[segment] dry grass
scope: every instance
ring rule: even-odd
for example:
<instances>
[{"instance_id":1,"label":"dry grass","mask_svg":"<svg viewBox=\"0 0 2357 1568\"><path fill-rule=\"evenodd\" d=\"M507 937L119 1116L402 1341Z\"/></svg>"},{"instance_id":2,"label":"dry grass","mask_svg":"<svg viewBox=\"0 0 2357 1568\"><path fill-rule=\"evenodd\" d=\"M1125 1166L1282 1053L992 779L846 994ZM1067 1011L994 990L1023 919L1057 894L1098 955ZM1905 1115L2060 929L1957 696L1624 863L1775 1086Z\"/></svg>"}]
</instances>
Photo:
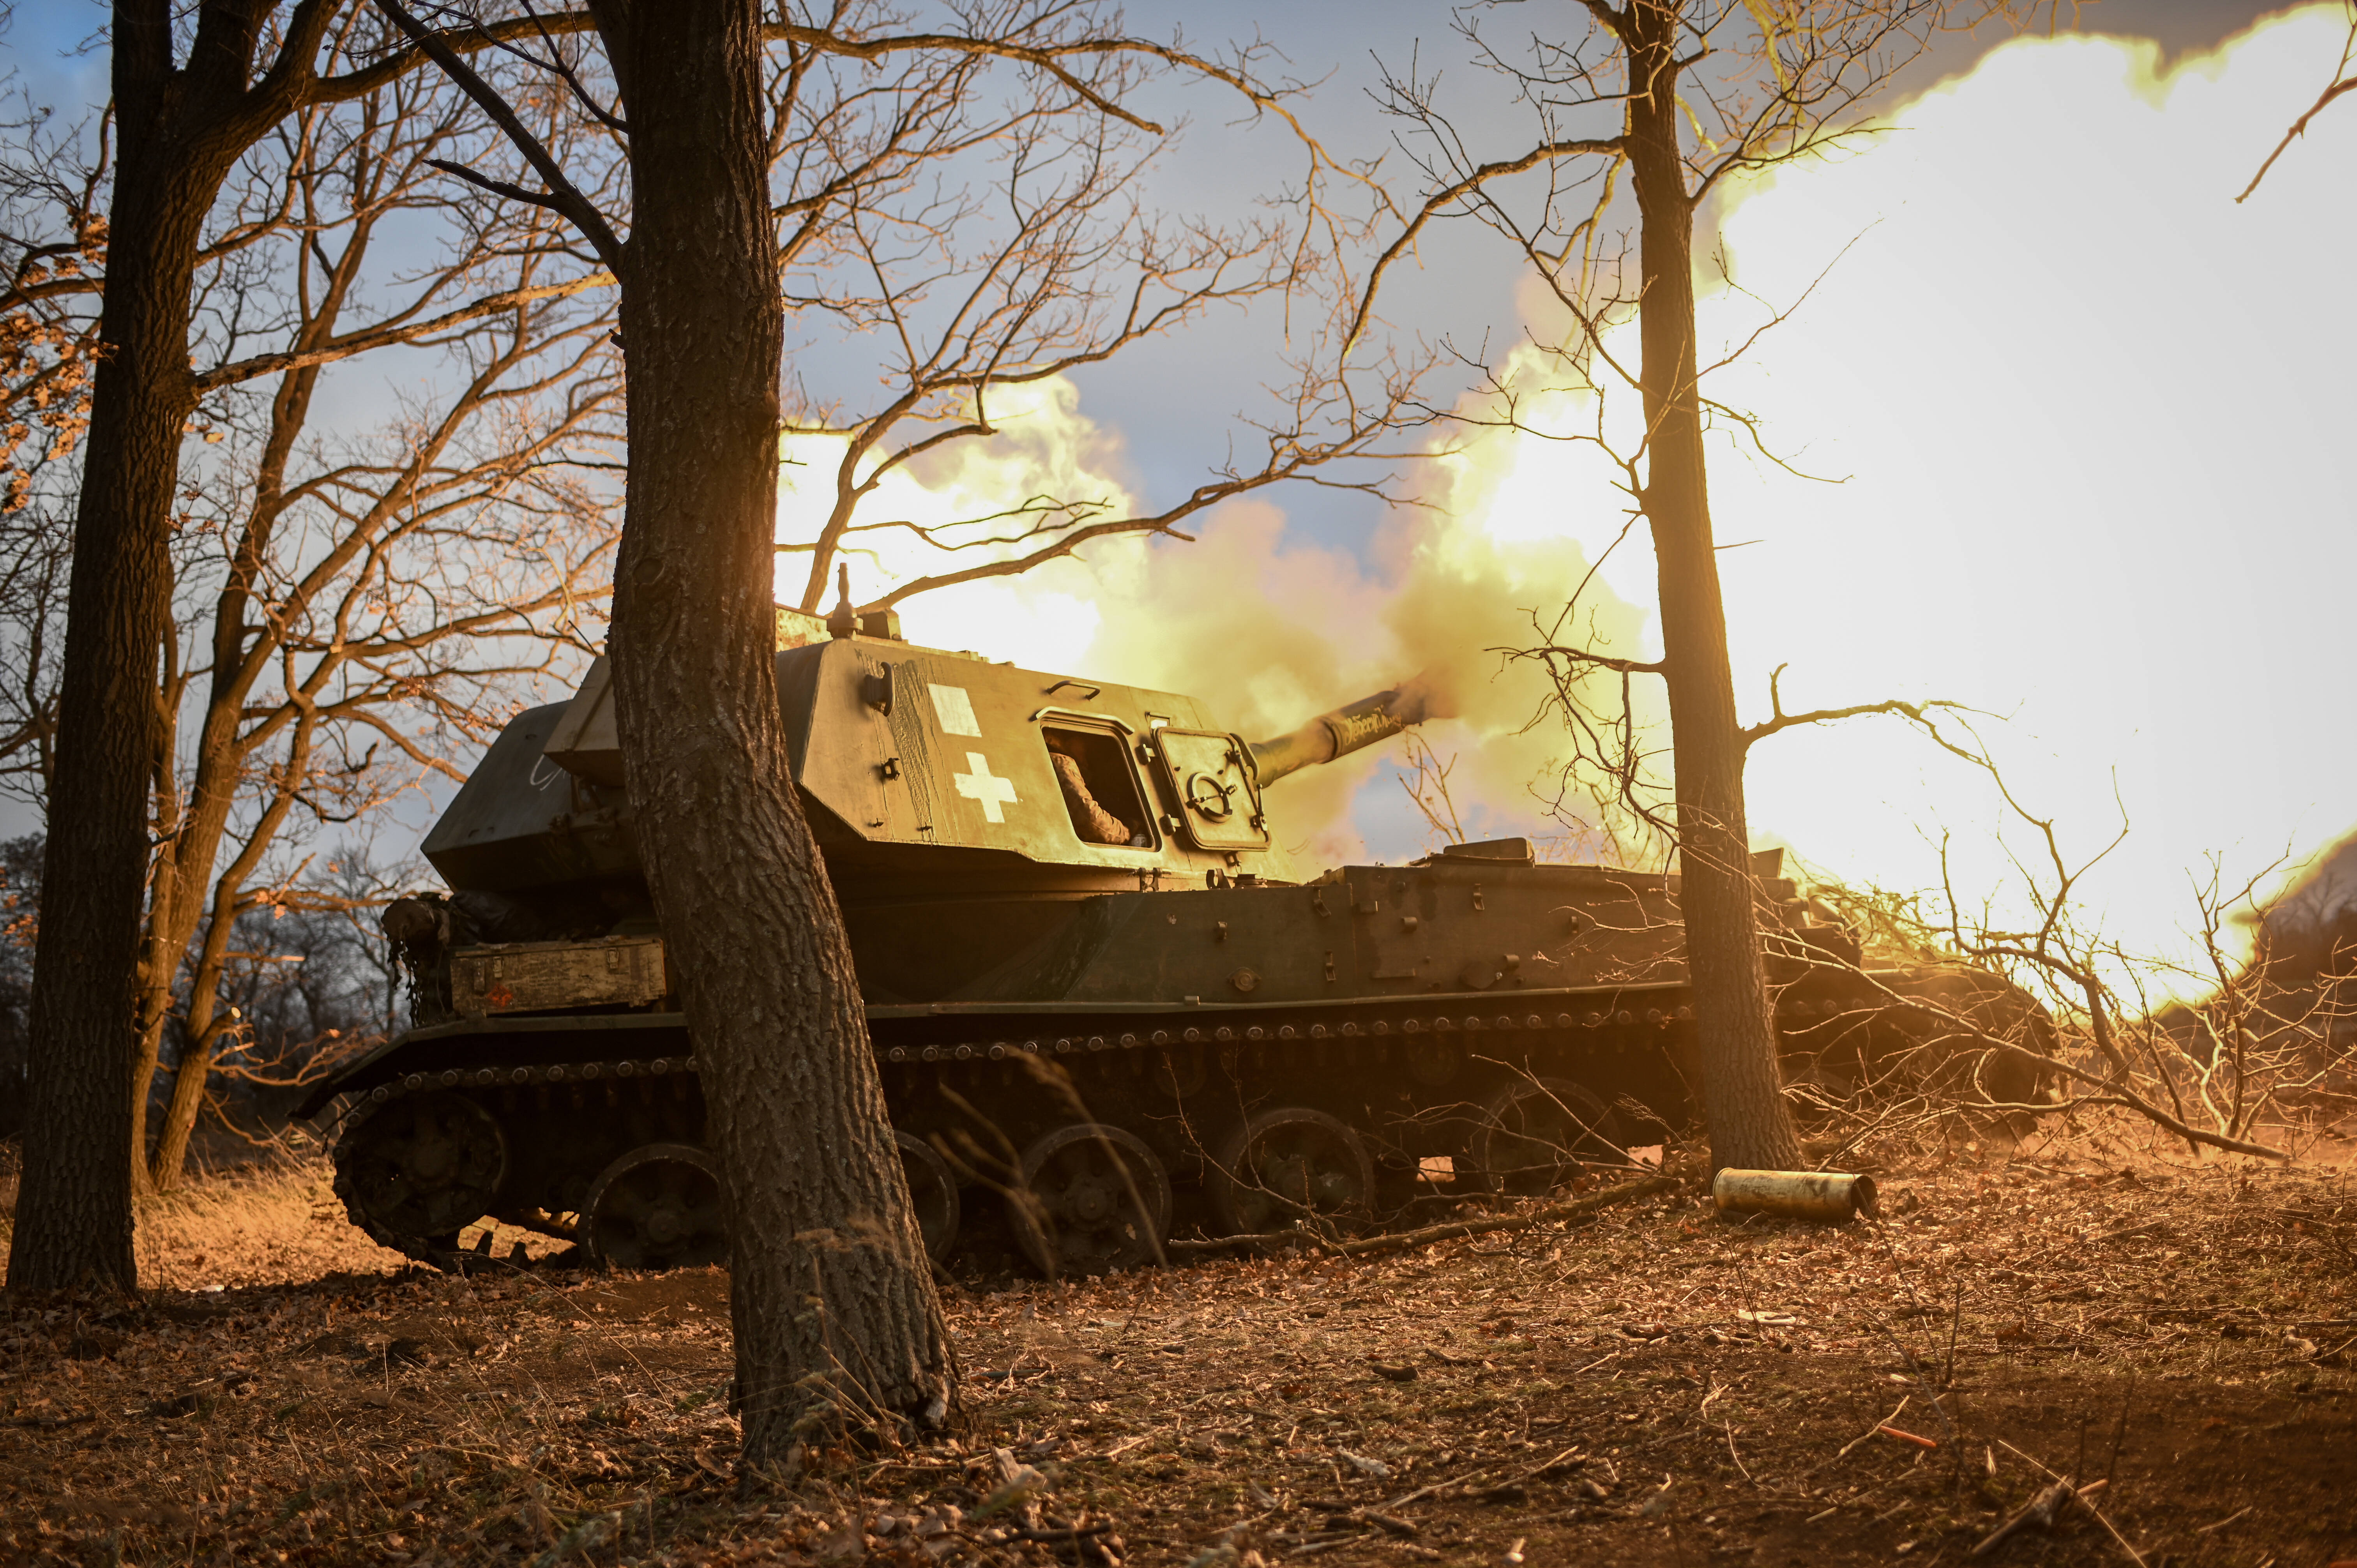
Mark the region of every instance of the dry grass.
<instances>
[{"instance_id":1,"label":"dry grass","mask_svg":"<svg viewBox=\"0 0 2357 1568\"><path fill-rule=\"evenodd\" d=\"M324 1163L301 1163L204 1178L144 1200L140 1205L135 1246L142 1281L152 1288L185 1292L205 1292L280 1284L344 1272L375 1274L401 1268L407 1260L375 1244L349 1224Z\"/></svg>"},{"instance_id":2,"label":"dry grass","mask_svg":"<svg viewBox=\"0 0 2357 1568\"><path fill-rule=\"evenodd\" d=\"M404 1264L400 1255L377 1246L348 1224L324 1161L289 1161L195 1178L178 1189L145 1197L138 1203L135 1250L143 1284L172 1292L205 1292L287 1283L342 1272L380 1273ZM13 1236L13 1181L5 1210L0 1210L0 1258Z\"/></svg>"},{"instance_id":3,"label":"dry grass","mask_svg":"<svg viewBox=\"0 0 2357 1568\"><path fill-rule=\"evenodd\" d=\"M1889 1216L1878 1226L1724 1225L1683 1193L1609 1209L1587 1225L1471 1237L1374 1261L1305 1256L1230 1260L1071 1285L974 1279L950 1298L972 1428L956 1444L827 1455L794 1487L735 1484L725 1277L711 1273L602 1279L541 1269L467 1281L402 1271L249 1286L221 1278L223 1241L349 1270L352 1240L288 1231L320 1198L292 1175L239 1188L258 1217L225 1220L223 1192L148 1222L159 1270L221 1293L167 1292L113 1319L59 1306L0 1320L0 1562L788 1563L1004 1565L1160 1563L1247 1568L1302 1555L1349 1564L1760 1563L1952 1563L2047 1478L2038 1466L2114 1477L2103 1513L2147 1558L2184 1565L2322 1564L2357 1552L2357 1198L2341 1165L2284 1171L2236 1159L2173 1160L2082 1141L2019 1153L1962 1147L1883 1170ZM2095 1517L2081 1511L1985 1559L2008 1567L2129 1561ZM993 1505L1007 1465L1033 1466L1044 1489ZM1938 1447L1865 1436L1905 1398L1898 1424Z\"/></svg>"}]
</instances>

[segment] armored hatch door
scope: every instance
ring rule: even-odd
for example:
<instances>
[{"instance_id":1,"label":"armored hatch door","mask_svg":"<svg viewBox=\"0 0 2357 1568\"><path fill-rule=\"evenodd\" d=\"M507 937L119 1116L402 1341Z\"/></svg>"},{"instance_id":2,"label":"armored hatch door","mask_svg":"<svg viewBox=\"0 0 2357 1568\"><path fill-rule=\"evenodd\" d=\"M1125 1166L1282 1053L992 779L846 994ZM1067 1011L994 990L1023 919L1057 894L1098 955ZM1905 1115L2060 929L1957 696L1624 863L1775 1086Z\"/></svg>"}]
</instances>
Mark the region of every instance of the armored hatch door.
<instances>
[{"instance_id":1,"label":"armored hatch door","mask_svg":"<svg viewBox=\"0 0 2357 1568\"><path fill-rule=\"evenodd\" d=\"M1232 734L1163 727L1153 733L1154 751L1161 775L1178 808L1178 822L1188 839L1199 848L1211 851L1260 850L1268 846L1269 839L1257 792L1245 760L1244 742Z\"/></svg>"}]
</instances>

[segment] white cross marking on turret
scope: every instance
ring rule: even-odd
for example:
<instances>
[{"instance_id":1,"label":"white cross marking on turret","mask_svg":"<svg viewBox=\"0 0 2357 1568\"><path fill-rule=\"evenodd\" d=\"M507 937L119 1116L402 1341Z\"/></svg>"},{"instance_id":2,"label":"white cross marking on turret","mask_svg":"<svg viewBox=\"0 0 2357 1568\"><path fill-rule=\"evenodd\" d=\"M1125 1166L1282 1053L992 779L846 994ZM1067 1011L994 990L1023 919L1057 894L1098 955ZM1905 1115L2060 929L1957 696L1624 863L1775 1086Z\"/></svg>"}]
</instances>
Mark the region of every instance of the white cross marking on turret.
<instances>
[{"instance_id":1,"label":"white cross marking on turret","mask_svg":"<svg viewBox=\"0 0 2357 1568\"><path fill-rule=\"evenodd\" d=\"M972 772L952 775L960 796L979 801L988 822L997 823L1005 822L1001 805L1017 802L1017 797L1012 781L991 774L984 754L969 752L965 756Z\"/></svg>"}]
</instances>

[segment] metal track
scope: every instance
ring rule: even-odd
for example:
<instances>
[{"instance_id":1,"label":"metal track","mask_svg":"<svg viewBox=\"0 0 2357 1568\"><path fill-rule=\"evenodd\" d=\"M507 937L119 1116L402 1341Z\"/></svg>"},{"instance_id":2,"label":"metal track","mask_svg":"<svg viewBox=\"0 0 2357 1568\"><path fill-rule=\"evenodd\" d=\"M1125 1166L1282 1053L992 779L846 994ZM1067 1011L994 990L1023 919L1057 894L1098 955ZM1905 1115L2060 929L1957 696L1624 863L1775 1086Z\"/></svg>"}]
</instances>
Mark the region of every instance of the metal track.
<instances>
[{"instance_id":1,"label":"metal track","mask_svg":"<svg viewBox=\"0 0 2357 1568\"><path fill-rule=\"evenodd\" d=\"M409 1094L459 1090L508 1088L556 1083L650 1083L679 1075L696 1076L697 1066L690 1059L660 1058L642 1060L606 1061L528 1067L456 1069L409 1075L355 1096L338 1122L335 1148L330 1157L335 1170L334 1190L352 1223L380 1245L444 1272L462 1272L466 1267L491 1261L489 1255L459 1248L435 1246L434 1239L394 1232L372 1219L356 1201L350 1190L352 1177L340 1157L348 1143L386 1105Z\"/></svg>"},{"instance_id":2,"label":"metal track","mask_svg":"<svg viewBox=\"0 0 2357 1568\"><path fill-rule=\"evenodd\" d=\"M572 1064L453 1069L410 1074L373 1088L357 1098L354 1105L380 1105L403 1095L432 1090L515 1087L552 1083L617 1082L640 1079L661 1079L675 1074L695 1075L699 1069L693 1058L659 1058L645 1059L605 1059Z\"/></svg>"},{"instance_id":3,"label":"metal track","mask_svg":"<svg viewBox=\"0 0 2357 1568\"><path fill-rule=\"evenodd\" d=\"M1185 1009L1201 1022L1182 1022L1177 1007L1141 1018L1136 1011L1074 1012L1058 1019L1019 1015L907 1015L876 1020L882 1033L966 1035L977 1023L1001 1026L969 1038L877 1045L878 1062L897 1066L1005 1061L1018 1057L1059 1057L1170 1050L1182 1047L1329 1047L1443 1041L1469 1046L1494 1036L1501 1049L1515 1036L1598 1034L1647 1027L1656 1037L1693 1016L1682 986L1667 986L1617 999L1645 1004L1549 1013L1472 1007L1473 997L1458 997L1455 1006L1409 1008L1374 999L1336 1005L1229 1011L1222 1023ZM651 1089L700 1077L699 1065L692 1055L532 1065L481 1066L409 1073L345 1099L336 1152L382 1107L410 1094L558 1086ZM339 1160L335 1189L353 1223L380 1244L440 1270L457 1270L485 1260L480 1255L424 1238L394 1234L368 1217L351 1198L349 1176ZM1843 1010L1841 1004L1787 1001L1775 1018L1783 1029L1803 1029ZM487 1050L498 1049L499 1035L482 1036ZM1072 1032L1031 1031L1045 1022Z\"/></svg>"},{"instance_id":4,"label":"metal track","mask_svg":"<svg viewBox=\"0 0 2357 1568\"><path fill-rule=\"evenodd\" d=\"M351 1190L352 1176L339 1157L347 1144L372 1117L382 1100L354 1107L343 1119L331 1161L335 1174L332 1190L344 1206L350 1221L377 1244L445 1273L462 1273L468 1258L483 1259L456 1247L446 1248L434 1245L434 1239L393 1231L372 1219L357 1201Z\"/></svg>"},{"instance_id":5,"label":"metal track","mask_svg":"<svg viewBox=\"0 0 2357 1568\"><path fill-rule=\"evenodd\" d=\"M1456 1009L1435 1014L1358 1020L1185 1025L1114 1032L991 1038L941 1044L878 1047L878 1058L892 1063L981 1059L998 1060L1019 1055L1066 1055L1118 1050L1158 1049L1179 1046L1318 1042L1497 1033L1594 1030L1645 1023L1658 1027L1692 1018L1689 1005L1571 1014L1490 1014Z\"/></svg>"},{"instance_id":6,"label":"metal track","mask_svg":"<svg viewBox=\"0 0 2357 1568\"><path fill-rule=\"evenodd\" d=\"M878 1060L893 1064L1006 1059L1015 1056L1069 1055L1227 1044L1275 1045L1496 1034L1593 1031L1646 1024L1657 1028L1692 1020L1692 1008L1683 1004L1580 1013L1495 1012L1460 1007L1363 1019L1277 1021L1276 1009L1259 1023L1179 1024L1166 1012L1163 1026L1119 1028L1108 1021L1102 1032L1058 1034L1025 1029L982 1033L972 1038L933 1043L878 1045ZM442 1069L404 1075L354 1096L348 1115L406 1094L433 1090L522 1087L544 1084L613 1084L700 1073L696 1058L685 1056ZM1781 1028L1807 1028L1813 1021L1854 1010L1831 1001L1817 1004L1785 1003L1774 1019ZM1357 1011L1390 1013L1391 1009L1361 1003ZM985 1020L969 1017L952 1020L969 1026ZM1121 1024L1138 1023L1134 1015L1120 1016ZM496 1034L484 1039L495 1050Z\"/></svg>"}]
</instances>

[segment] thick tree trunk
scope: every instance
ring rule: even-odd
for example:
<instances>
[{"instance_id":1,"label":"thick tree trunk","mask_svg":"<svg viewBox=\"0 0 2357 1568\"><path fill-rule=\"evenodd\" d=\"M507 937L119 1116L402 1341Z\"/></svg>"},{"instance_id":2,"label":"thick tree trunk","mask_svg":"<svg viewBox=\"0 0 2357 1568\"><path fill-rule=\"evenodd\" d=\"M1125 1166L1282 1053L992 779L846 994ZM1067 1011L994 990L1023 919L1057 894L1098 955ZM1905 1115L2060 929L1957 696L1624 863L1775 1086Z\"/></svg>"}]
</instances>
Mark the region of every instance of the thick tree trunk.
<instances>
[{"instance_id":1,"label":"thick tree trunk","mask_svg":"<svg viewBox=\"0 0 2357 1568\"><path fill-rule=\"evenodd\" d=\"M135 1288L131 1198L139 1150L133 1140L142 904L149 869L149 794L168 731L157 700L158 657L170 627L168 545L182 434L196 396L188 358L190 291L200 227L229 158L173 133L182 103L165 91L170 44L145 15L117 22L115 79L121 140L101 323L102 358L95 378L75 535L56 765L48 800L44 897L30 1008L30 1073L24 1169L10 1258L11 1289Z\"/></svg>"},{"instance_id":2,"label":"thick tree trunk","mask_svg":"<svg viewBox=\"0 0 2357 1568\"><path fill-rule=\"evenodd\" d=\"M634 195L621 307L629 380L630 492L618 564L611 643L620 740L655 904L681 974L731 1221L732 1314L746 1464L790 1463L802 1438L843 1412L942 1424L957 1407L955 1363L890 1134L841 915L791 779L775 687L771 585L783 322L766 182L758 0L701 0L678 7L605 0L594 8L628 106Z\"/></svg>"},{"instance_id":3,"label":"thick tree trunk","mask_svg":"<svg viewBox=\"0 0 2357 1568\"><path fill-rule=\"evenodd\" d=\"M1655 547L1666 678L1672 717L1681 897L1713 1167L1793 1168L1801 1159L1797 1133L1783 1098L1756 918L1743 786L1744 752L1736 710L1706 477L1692 268L1692 209L1680 155L1675 52L1678 0L1635 0L1624 38L1631 76L1627 126L1631 184L1641 212L1642 402L1648 425L1648 459L1642 503Z\"/></svg>"}]
</instances>

